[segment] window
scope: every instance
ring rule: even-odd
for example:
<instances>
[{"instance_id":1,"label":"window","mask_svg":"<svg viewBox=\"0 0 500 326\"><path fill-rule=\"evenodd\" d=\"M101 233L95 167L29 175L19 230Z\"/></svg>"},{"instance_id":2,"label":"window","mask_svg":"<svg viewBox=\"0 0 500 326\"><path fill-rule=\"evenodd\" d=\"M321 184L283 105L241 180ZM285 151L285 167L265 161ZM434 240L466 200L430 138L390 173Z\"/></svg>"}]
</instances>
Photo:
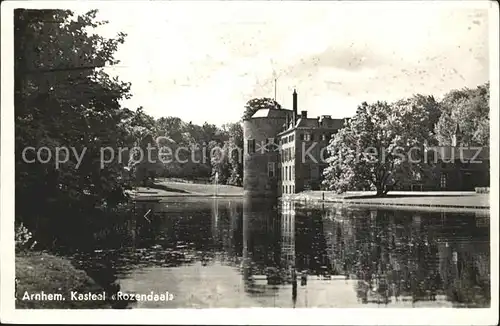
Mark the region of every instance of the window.
<instances>
[{"instance_id":1,"label":"window","mask_svg":"<svg viewBox=\"0 0 500 326\"><path fill-rule=\"evenodd\" d=\"M303 141L304 139L304 134L300 134L300 140Z\"/></svg>"},{"instance_id":2,"label":"window","mask_svg":"<svg viewBox=\"0 0 500 326\"><path fill-rule=\"evenodd\" d=\"M444 173L441 174L440 183L440 187L443 189L445 189L447 184L447 175Z\"/></svg>"},{"instance_id":3,"label":"window","mask_svg":"<svg viewBox=\"0 0 500 326\"><path fill-rule=\"evenodd\" d=\"M291 176L293 180L295 177L295 171L294 166L291 167L292 171Z\"/></svg>"},{"instance_id":4,"label":"window","mask_svg":"<svg viewBox=\"0 0 500 326\"><path fill-rule=\"evenodd\" d=\"M284 171L285 175L284 174L284 179L285 181L288 173L288 167L285 167Z\"/></svg>"},{"instance_id":5,"label":"window","mask_svg":"<svg viewBox=\"0 0 500 326\"><path fill-rule=\"evenodd\" d=\"M247 144L247 152L250 154L255 153L255 139L248 139Z\"/></svg>"},{"instance_id":6,"label":"window","mask_svg":"<svg viewBox=\"0 0 500 326\"><path fill-rule=\"evenodd\" d=\"M276 151L278 147L276 146L276 142L275 138L267 138L266 143L266 151L269 152L274 152Z\"/></svg>"},{"instance_id":7,"label":"window","mask_svg":"<svg viewBox=\"0 0 500 326\"><path fill-rule=\"evenodd\" d=\"M273 162L269 162L268 165L268 176L271 177L275 177L275 163Z\"/></svg>"},{"instance_id":8,"label":"window","mask_svg":"<svg viewBox=\"0 0 500 326\"><path fill-rule=\"evenodd\" d=\"M321 140L323 141L327 140L327 135L326 134L322 134L321 136Z\"/></svg>"},{"instance_id":9,"label":"window","mask_svg":"<svg viewBox=\"0 0 500 326\"><path fill-rule=\"evenodd\" d=\"M312 139L312 138L310 133L307 133L303 135L303 140L306 141L311 141Z\"/></svg>"},{"instance_id":10,"label":"window","mask_svg":"<svg viewBox=\"0 0 500 326\"><path fill-rule=\"evenodd\" d=\"M318 177L318 173L319 171L318 166L314 165L310 165L310 179L316 179Z\"/></svg>"},{"instance_id":11,"label":"window","mask_svg":"<svg viewBox=\"0 0 500 326\"><path fill-rule=\"evenodd\" d=\"M292 174L291 171L292 173L291 168L290 166L288 173L289 171L289 180L292 180Z\"/></svg>"},{"instance_id":12,"label":"window","mask_svg":"<svg viewBox=\"0 0 500 326\"><path fill-rule=\"evenodd\" d=\"M283 186L283 190L282 188L283 193L286 193L286 186Z\"/></svg>"}]
</instances>

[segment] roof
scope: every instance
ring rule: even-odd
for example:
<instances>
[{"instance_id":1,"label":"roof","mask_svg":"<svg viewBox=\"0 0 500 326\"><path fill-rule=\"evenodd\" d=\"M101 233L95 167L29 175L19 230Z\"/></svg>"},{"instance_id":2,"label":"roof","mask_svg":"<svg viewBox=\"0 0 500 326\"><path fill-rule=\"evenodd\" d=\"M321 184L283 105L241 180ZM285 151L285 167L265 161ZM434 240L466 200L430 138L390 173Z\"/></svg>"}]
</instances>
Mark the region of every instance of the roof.
<instances>
[{"instance_id":1,"label":"roof","mask_svg":"<svg viewBox=\"0 0 500 326\"><path fill-rule=\"evenodd\" d=\"M467 161L472 160L489 160L490 157L489 152L489 147L464 147L442 146L436 146L427 148L427 152L434 152L439 160L452 160L450 159Z\"/></svg>"},{"instance_id":2,"label":"roof","mask_svg":"<svg viewBox=\"0 0 500 326\"><path fill-rule=\"evenodd\" d=\"M322 119L321 121L317 118L300 118L297 122L294 128L315 129L321 128L328 129L340 129L342 128L344 123L344 119Z\"/></svg>"},{"instance_id":3,"label":"roof","mask_svg":"<svg viewBox=\"0 0 500 326\"><path fill-rule=\"evenodd\" d=\"M293 114L291 110L281 109L259 109L253 114L251 118L261 118L265 117L270 118L284 118L288 115L289 115Z\"/></svg>"},{"instance_id":4,"label":"roof","mask_svg":"<svg viewBox=\"0 0 500 326\"><path fill-rule=\"evenodd\" d=\"M293 130L301 129L305 130L322 129L326 129L337 130L343 128L345 119L334 119L328 118L330 119L309 118L299 118L293 127L291 125L285 130L279 133L279 135L283 135Z\"/></svg>"}]
</instances>

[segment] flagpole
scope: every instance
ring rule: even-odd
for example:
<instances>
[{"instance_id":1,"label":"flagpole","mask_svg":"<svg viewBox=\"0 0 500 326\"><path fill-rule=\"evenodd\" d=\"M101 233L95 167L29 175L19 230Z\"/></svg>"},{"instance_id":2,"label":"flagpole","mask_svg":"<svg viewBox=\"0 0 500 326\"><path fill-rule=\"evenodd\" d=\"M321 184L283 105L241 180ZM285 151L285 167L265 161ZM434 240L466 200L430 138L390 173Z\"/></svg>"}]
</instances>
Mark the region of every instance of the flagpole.
<instances>
[{"instance_id":1,"label":"flagpole","mask_svg":"<svg viewBox=\"0 0 500 326\"><path fill-rule=\"evenodd\" d=\"M277 78L275 78L274 81L275 82L274 85L275 83L274 87L275 85L274 90L274 99L276 102L277 94Z\"/></svg>"}]
</instances>

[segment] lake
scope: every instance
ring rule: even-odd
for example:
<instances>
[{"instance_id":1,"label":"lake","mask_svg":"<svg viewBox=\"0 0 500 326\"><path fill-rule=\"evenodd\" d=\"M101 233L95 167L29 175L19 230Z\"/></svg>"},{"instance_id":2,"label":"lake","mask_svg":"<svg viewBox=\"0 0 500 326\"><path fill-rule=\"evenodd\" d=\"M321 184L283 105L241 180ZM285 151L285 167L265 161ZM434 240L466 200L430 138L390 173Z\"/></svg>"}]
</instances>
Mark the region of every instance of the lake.
<instances>
[{"instance_id":1,"label":"lake","mask_svg":"<svg viewBox=\"0 0 500 326\"><path fill-rule=\"evenodd\" d=\"M119 227L128 239L118 247L101 247L86 257L97 265L109 267L122 292L141 294L166 294L169 299L130 302L129 308L160 308L271 307L300 308L309 307L332 308L365 307L490 307L490 247L489 214L346 207L337 204L309 205L293 202L277 202L236 199L171 198L165 203L136 203L131 220Z\"/></svg>"}]
</instances>

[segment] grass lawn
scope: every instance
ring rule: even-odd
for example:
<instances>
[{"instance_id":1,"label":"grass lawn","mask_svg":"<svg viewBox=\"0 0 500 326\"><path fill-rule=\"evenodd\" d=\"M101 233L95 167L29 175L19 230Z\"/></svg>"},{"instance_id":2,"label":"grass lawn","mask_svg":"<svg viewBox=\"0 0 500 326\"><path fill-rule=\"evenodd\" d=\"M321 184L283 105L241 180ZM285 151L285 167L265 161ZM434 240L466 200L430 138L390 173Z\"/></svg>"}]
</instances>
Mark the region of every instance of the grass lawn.
<instances>
[{"instance_id":1,"label":"grass lawn","mask_svg":"<svg viewBox=\"0 0 500 326\"><path fill-rule=\"evenodd\" d=\"M333 192L325 191L306 191L301 193L290 195L285 198L296 200L300 200L323 201L323 192L325 202L337 202L357 204L416 206L454 207L489 208L489 194L478 194L474 192L400 192L394 191L383 197L375 197L373 192L350 192L340 195Z\"/></svg>"},{"instance_id":2,"label":"grass lawn","mask_svg":"<svg viewBox=\"0 0 500 326\"><path fill-rule=\"evenodd\" d=\"M143 187L139 187L137 192L139 196L168 197L186 196L190 197L195 196L212 196L216 194L219 196L230 197L236 197L243 196L243 187L239 187L227 185L220 185L216 186L213 184L206 184L182 182L163 180L161 179L156 182L154 186L147 188Z\"/></svg>"},{"instance_id":3,"label":"grass lawn","mask_svg":"<svg viewBox=\"0 0 500 326\"><path fill-rule=\"evenodd\" d=\"M70 291L77 291L81 293L102 293L103 289L92 280L84 271L76 269L67 259L45 253L35 252L27 253L16 253L15 266L17 283L16 304L17 309L24 308L33 309L37 308L42 309L63 309L74 308L79 309L102 308L109 308L109 305L103 301L71 301ZM46 294L62 294L65 299L64 301L41 301L23 300L24 294L38 294L43 292Z\"/></svg>"}]
</instances>

